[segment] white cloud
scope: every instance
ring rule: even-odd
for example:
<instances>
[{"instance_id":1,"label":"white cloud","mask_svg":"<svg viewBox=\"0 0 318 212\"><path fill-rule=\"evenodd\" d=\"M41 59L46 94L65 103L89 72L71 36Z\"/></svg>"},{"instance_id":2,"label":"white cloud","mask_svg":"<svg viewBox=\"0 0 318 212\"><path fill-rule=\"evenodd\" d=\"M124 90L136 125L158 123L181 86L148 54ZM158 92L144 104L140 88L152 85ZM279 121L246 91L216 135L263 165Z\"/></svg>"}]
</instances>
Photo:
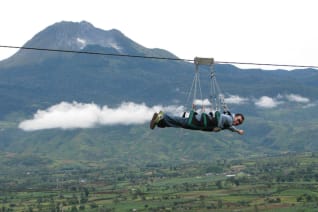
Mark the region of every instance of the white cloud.
<instances>
[{"instance_id":1,"label":"white cloud","mask_svg":"<svg viewBox=\"0 0 318 212\"><path fill-rule=\"evenodd\" d=\"M196 99L195 101L194 99L194 104L197 105L210 106L211 104L211 102L207 99L199 100L201 99Z\"/></svg>"},{"instance_id":2,"label":"white cloud","mask_svg":"<svg viewBox=\"0 0 318 212\"><path fill-rule=\"evenodd\" d=\"M83 49L86 45L86 40L84 39L78 38L76 39L78 43L81 47L79 48Z\"/></svg>"},{"instance_id":3,"label":"white cloud","mask_svg":"<svg viewBox=\"0 0 318 212\"><path fill-rule=\"evenodd\" d=\"M261 98L255 101L255 105L259 107L268 108L273 108L277 106L283 102L278 101L273 98L266 96L262 96Z\"/></svg>"},{"instance_id":4,"label":"white cloud","mask_svg":"<svg viewBox=\"0 0 318 212\"><path fill-rule=\"evenodd\" d=\"M241 97L237 95L231 95L227 98L225 98L225 102L231 104L243 104L247 102L248 100L248 98Z\"/></svg>"},{"instance_id":5,"label":"white cloud","mask_svg":"<svg viewBox=\"0 0 318 212\"><path fill-rule=\"evenodd\" d=\"M311 103L307 104L303 106L301 107L305 109L308 108L314 107L318 104L315 103Z\"/></svg>"},{"instance_id":6,"label":"white cloud","mask_svg":"<svg viewBox=\"0 0 318 212\"><path fill-rule=\"evenodd\" d=\"M106 105L102 107L92 103L88 104L73 102L74 103L63 102L52 106L45 110L38 110L31 119L23 121L19 124L19 128L20 128L26 131L32 131L37 130L58 128L63 129L86 128L91 128L100 125L120 125L143 124L150 120L154 112L162 111L182 114L185 109L181 106L170 106L164 107L159 105L151 107L149 107L144 104L138 104L131 102L124 102L117 108L110 108Z\"/></svg>"},{"instance_id":7,"label":"white cloud","mask_svg":"<svg viewBox=\"0 0 318 212\"><path fill-rule=\"evenodd\" d=\"M109 45L113 48L114 48L119 51L123 50L122 49L118 44L119 43L113 42L109 42Z\"/></svg>"},{"instance_id":8,"label":"white cloud","mask_svg":"<svg viewBox=\"0 0 318 212\"><path fill-rule=\"evenodd\" d=\"M301 95L293 94L288 94L290 95L286 95L286 97L289 101L293 102L304 103L308 103L310 100L308 98L300 96Z\"/></svg>"},{"instance_id":9,"label":"white cloud","mask_svg":"<svg viewBox=\"0 0 318 212\"><path fill-rule=\"evenodd\" d=\"M225 103L232 104L243 104L247 102L248 100L248 98L241 97L237 95L230 95L229 97L225 98L224 99ZM206 99L200 100L201 99L196 99L194 102L195 105L204 106L210 106L211 104L210 100Z\"/></svg>"}]
</instances>

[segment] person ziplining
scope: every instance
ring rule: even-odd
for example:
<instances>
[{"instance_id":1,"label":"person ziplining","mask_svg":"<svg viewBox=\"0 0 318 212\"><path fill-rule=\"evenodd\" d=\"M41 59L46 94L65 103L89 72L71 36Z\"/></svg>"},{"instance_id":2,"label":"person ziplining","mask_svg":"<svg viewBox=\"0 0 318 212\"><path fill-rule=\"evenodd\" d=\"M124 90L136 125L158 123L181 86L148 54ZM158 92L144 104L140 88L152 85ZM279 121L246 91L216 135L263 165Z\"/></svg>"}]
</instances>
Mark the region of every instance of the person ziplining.
<instances>
[{"instance_id":1,"label":"person ziplining","mask_svg":"<svg viewBox=\"0 0 318 212\"><path fill-rule=\"evenodd\" d=\"M172 115L167 114L161 111L158 113L154 113L154 114L150 123L150 128L153 129L157 126L161 128L169 127L182 128L194 130L210 131L217 132L221 130L227 129L242 135L244 134L244 130L238 129L236 127L244 122L244 115L240 113L236 114L221 114L217 112L213 113L211 112L207 114L205 113L198 113L194 112L188 117L183 117Z\"/></svg>"},{"instance_id":2,"label":"person ziplining","mask_svg":"<svg viewBox=\"0 0 318 212\"><path fill-rule=\"evenodd\" d=\"M241 125L245 119L244 115L240 113L232 114L229 110L224 100L224 97L217 83L213 67L214 62L214 58L200 58L196 57L194 61L196 68L194 80L191 88L189 93L188 100L191 95L193 96L192 108L187 118L185 112L182 116L178 116L171 114L167 114L162 111L154 113L152 118L150 122L150 129L154 129L156 126L160 128L170 127L190 129L191 130L197 130L217 132L227 129L233 132L237 132L238 134L243 135L244 134L244 130L236 128L236 126ZM199 65L207 65L211 67L211 74L210 78L211 86L210 94L211 112L205 113L205 109L203 103L202 105L201 112L197 112L196 109L195 103L197 99L197 92L200 92L201 98L202 100L202 93L200 85L199 70ZM221 106L223 111L221 113Z\"/></svg>"}]
</instances>

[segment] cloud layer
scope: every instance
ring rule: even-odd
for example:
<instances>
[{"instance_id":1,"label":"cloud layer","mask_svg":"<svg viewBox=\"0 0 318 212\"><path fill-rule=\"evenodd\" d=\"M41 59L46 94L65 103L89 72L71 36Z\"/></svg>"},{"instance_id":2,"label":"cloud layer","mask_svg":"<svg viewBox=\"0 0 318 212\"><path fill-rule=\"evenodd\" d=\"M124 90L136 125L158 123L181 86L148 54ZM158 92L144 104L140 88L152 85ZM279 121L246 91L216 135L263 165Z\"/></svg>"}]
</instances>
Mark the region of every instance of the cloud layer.
<instances>
[{"instance_id":1,"label":"cloud layer","mask_svg":"<svg viewBox=\"0 0 318 212\"><path fill-rule=\"evenodd\" d=\"M310 102L310 99L297 94L291 94L281 95L279 94L275 97L263 96L258 99L254 100L254 104L258 107L265 108L274 108L287 102L297 104L303 104L303 107L310 107L314 106L314 104Z\"/></svg>"},{"instance_id":2,"label":"cloud layer","mask_svg":"<svg viewBox=\"0 0 318 212\"><path fill-rule=\"evenodd\" d=\"M125 102L116 108L110 108L106 106L101 107L93 103L89 104L79 103L75 102L71 103L65 102L61 102L60 104L54 105L45 110L38 110L32 119L23 121L19 124L19 128L28 131L57 128L63 129L86 128L91 128L100 125L120 125L143 124L149 121L154 112L158 112L161 110L168 112L179 113L181 114L184 110L184 108L180 106L172 106L164 107L159 105L151 107L149 107L144 104L138 104L130 102Z\"/></svg>"},{"instance_id":3,"label":"cloud layer","mask_svg":"<svg viewBox=\"0 0 318 212\"><path fill-rule=\"evenodd\" d=\"M276 100L276 99L266 96L262 96L262 97L255 101L255 105L259 107L266 108L273 108L277 106L283 102L281 102Z\"/></svg>"},{"instance_id":4,"label":"cloud layer","mask_svg":"<svg viewBox=\"0 0 318 212\"><path fill-rule=\"evenodd\" d=\"M225 102L231 104L244 104L248 102L248 98L241 97L237 95L230 95L229 97L225 98Z\"/></svg>"},{"instance_id":5,"label":"cloud layer","mask_svg":"<svg viewBox=\"0 0 318 212\"><path fill-rule=\"evenodd\" d=\"M173 105L171 106L165 106L158 105L150 107L143 103L139 104L131 102L124 102L116 108L111 108L106 105L101 107L93 103L88 104L75 102L70 103L66 102L62 102L43 110L38 110L31 119L23 121L19 124L19 128L26 131L31 131L57 128L62 129L91 128L102 125L122 125L143 124L149 122L154 112L163 111L181 115L186 109L182 106ZM292 104L302 105L302 107L312 107L316 105L307 98L296 94L289 94L287 95L278 95L275 97L264 96L257 98L259 99L242 97L235 95L231 95L225 99L225 102L229 104L253 104L257 107L267 109L274 108L287 103ZM198 100L194 103L200 105L208 106L212 104L206 99L200 101Z\"/></svg>"},{"instance_id":6,"label":"cloud layer","mask_svg":"<svg viewBox=\"0 0 318 212\"><path fill-rule=\"evenodd\" d=\"M300 96L301 95L292 94L288 94L290 95L286 95L286 97L289 101L303 103L309 103L310 100L308 98Z\"/></svg>"}]
</instances>

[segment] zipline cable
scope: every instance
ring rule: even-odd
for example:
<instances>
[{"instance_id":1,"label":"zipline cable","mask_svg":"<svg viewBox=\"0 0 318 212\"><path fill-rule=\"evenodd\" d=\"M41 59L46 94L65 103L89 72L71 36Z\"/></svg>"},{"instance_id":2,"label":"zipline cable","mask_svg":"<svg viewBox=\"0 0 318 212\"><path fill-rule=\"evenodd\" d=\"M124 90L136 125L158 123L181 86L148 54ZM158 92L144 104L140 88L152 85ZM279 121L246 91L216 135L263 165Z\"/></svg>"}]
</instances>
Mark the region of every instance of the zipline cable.
<instances>
[{"instance_id":1,"label":"zipline cable","mask_svg":"<svg viewBox=\"0 0 318 212\"><path fill-rule=\"evenodd\" d=\"M164 60L187 61L188 61L190 62L194 60L191 60L176 58L162 57L148 56L137 55L125 54L106 53L101 52L83 51L70 50L60 49L39 48L31 47L24 47L12 46L8 46L0 45L0 48L9 48L18 49L33 50L40 51L59 52L68 53L85 54L96 55L109 56L126 57L139 58Z\"/></svg>"},{"instance_id":2,"label":"zipline cable","mask_svg":"<svg viewBox=\"0 0 318 212\"><path fill-rule=\"evenodd\" d=\"M22 47L16 46L0 45L0 48L22 49L29 50L41 51L56 52L70 53L95 55L110 56L123 57L140 58L149 59L166 60L181 61L194 62L194 60L192 59L172 58L170 57L162 57L148 56L136 55L126 54L106 53L102 52L82 51L71 50L59 49L40 48L30 47ZM318 66L308 65L302 65L284 64L264 63L243 62L237 62L215 61L216 64L225 64L242 65L246 65L267 66L285 67L302 68L309 68L318 69Z\"/></svg>"}]
</instances>

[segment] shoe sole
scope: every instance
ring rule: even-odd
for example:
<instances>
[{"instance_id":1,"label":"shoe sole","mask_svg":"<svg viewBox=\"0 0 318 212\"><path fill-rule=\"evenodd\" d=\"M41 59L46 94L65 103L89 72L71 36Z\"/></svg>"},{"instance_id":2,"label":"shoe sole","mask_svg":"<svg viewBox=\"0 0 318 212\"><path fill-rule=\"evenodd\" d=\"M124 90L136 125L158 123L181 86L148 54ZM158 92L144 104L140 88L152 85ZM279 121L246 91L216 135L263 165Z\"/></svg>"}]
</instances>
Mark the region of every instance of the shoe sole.
<instances>
[{"instance_id":1,"label":"shoe sole","mask_svg":"<svg viewBox=\"0 0 318 212\"><path fill-rule=\"evenodd\" d=\"M155 113L152 118L152 119L150 123L150 129L154 129L156 124L156 120L158 116L158 113Z\"/></svg>"}]
</instances>

